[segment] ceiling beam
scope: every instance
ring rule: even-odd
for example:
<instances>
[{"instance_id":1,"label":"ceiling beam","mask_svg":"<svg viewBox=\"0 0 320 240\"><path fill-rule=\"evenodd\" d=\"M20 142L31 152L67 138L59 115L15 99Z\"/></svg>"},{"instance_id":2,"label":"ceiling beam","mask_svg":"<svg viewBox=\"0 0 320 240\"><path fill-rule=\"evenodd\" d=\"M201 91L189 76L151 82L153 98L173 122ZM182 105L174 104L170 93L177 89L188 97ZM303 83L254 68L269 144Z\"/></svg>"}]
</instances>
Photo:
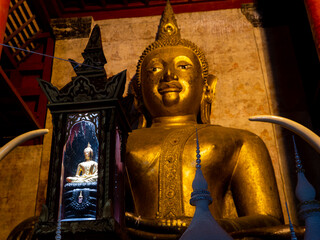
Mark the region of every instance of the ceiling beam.
<instances>
[{"instance_id":1,"label":"ceiling beam","mask_svg":"<svg viewBox=\"0 0 320 240\"><path fill-rule=\"evenodd\" d=\"M63 13L62 17L65 18L92 16L96 20L110 19L119 18L138 17L160 15L162 14L165 4L165 2L158 2L148 1L148 7L145 6L145 2L128 3L128 5L125 9L122 4L115 5L111 5L107 3L105 10L99 11L86 11L84 12L79 9L73 8L69 8ZM173 3L171 4L175 13L196 12L216 10L226 9L241 8L242 3L251 3L255 0L220 0L216 1L191 2Z\"/></svg>"}]
</instances>

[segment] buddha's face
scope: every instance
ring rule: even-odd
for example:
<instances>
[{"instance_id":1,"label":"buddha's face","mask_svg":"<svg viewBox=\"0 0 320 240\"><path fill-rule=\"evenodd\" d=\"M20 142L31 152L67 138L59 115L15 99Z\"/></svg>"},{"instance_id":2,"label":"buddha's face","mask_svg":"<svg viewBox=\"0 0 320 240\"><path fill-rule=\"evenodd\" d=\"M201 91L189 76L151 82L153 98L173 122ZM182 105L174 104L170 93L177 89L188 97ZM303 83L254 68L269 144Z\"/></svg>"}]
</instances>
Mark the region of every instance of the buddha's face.
<instances>
[{"instance_id":1,"label":"buddha's face","mask_svg":"<svg viewBox=\"0 0 320 240\"><path fill-rule=\"evenodd\" d=\"M89 149L85 149L84 152L85 160L88 161L92 159L92 153Z\"/></svg>"},{"instance_id":2,"label":"buddha's face","mask_svg":"<svg viewBox=\"0 0 320 240\"><path fill-rule=\"evenodd\" d=\"M144 103L147 109L150 113L152 117L173 116L193 114L197 114L199 109L203 88L204 82L202 78L202 68L198 59L194 52L189 48L182 46L170 46L168 47L159 48L154 50L146 56L142 64L141 71L141 86Z\"/></svg>"}]
</instances>

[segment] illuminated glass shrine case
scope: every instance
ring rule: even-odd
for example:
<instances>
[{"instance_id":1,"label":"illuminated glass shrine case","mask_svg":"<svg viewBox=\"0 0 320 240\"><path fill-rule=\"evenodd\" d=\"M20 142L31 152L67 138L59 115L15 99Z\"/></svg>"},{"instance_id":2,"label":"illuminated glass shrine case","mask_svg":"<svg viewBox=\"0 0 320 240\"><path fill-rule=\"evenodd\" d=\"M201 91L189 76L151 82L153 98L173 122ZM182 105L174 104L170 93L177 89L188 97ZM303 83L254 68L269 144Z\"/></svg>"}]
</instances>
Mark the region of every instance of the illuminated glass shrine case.
<instances>
[{"instance_id":1,"label":"illuminated glass shrine case","mask_svg":"<svg viewBox=\"0 0 320 240\"><path fill-rule=\"evenodd\" d=\"M82 66L76 70L77 77L73 77L71 82L59 90L50 83L39 79L39 84L47 96L50 103L47 107L51 110L53 125L53 132L51 154L46 203L35 230L35 236L39 239L54 239L59 233L61 223L61 233L62 239L126 239L124 231L124 167L125 146L128 133L130 128L121 104L122 97L126 80L126 70L107 80L105 69L94 69ZM104 66L104 57L101 46L100 31L96 26L83 55L85 59L100 59L98 63ZM94 41L99 41L92 44L93 33L97 35Z\"/></svg>"}]
</instances>

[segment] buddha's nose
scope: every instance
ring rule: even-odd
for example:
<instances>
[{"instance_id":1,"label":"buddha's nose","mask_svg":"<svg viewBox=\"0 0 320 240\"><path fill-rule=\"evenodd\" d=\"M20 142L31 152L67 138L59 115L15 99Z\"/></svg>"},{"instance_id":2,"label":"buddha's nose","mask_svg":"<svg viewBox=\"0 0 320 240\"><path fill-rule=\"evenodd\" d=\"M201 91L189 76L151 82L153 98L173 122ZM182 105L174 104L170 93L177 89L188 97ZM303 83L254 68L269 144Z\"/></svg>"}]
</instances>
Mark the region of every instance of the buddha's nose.
<instances>
[{"instance_id":1,"label":"buddha's nose","mask_svg":"<svg viewBox=\"0 0 320 240\"><path fill-rule=\"evenodd\" d=\"M167 82L172 81L176 81L178 80L178 76L170 69L167 69L164 73L162 80Z\"/></svg>"}]
</instances>

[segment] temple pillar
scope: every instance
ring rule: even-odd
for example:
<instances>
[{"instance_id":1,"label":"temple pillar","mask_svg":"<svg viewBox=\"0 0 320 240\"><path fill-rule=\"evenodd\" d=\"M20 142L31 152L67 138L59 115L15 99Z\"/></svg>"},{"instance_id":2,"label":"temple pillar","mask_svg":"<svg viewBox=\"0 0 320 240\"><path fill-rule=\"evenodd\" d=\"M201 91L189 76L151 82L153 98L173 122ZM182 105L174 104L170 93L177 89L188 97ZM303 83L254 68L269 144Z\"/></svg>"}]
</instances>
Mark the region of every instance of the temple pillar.
<instances>
[{"instance_id":1,"label":"temple pillar","mask_svg":"<svg viewBox=\"0 0 320 240\"><path fill-rule=\"evenodd\" d=\"M0 43L3 43L5 30L6 29L7 15L8 17L9 6L10 0L0 0ZM1 58L2 47L4 46L0 45L0 56Z\"/></svg>"},{"instance_id":2,"label":"temple pillar","mask_svg":"<svg viewBox=\"0 0 320 240\"><path fill-rule=\"evenodd\" d=\"M312 31L315 44L319 59L320 59L320 1L316 0L305 0L305 4L309 19Z\"/></svg>"}]
</instances>

